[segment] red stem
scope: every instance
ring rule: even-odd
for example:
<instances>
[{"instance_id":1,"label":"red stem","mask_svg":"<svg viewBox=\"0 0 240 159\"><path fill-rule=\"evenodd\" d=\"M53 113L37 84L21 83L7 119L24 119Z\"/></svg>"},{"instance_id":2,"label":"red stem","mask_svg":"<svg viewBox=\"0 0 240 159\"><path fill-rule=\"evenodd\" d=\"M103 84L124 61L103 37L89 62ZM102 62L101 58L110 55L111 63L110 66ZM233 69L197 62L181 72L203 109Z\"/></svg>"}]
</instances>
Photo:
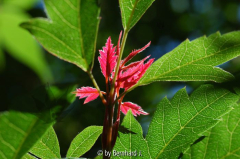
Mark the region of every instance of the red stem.
<instances>
[{"instance_id":1,"label":"red stem","mask_svg":"<svg viewBox=\"0 0 240 159\"><path fill-rule=\"evenodd\" d=\"M120 53L120 41L122 32L121 31L119 38L117 48L118 60L116 68L117 70L118 71L114 72L118 74L115 74L111 84L110 91L109 88L109 77L106 77L106 84L107 100L107 104L105 112L105 116L103 128L102 144L103 152L103 159L110 159L111 156L109 155L106 156L106 151L109 153L107 154L111 153L116 141L118 132L118 128L120 123L120 105L118 105L118 113L116 122L113 124L115 101L116 103L116 95L119 96L119 88L116 88L115 83L117 79L119 76L119 68L120 70L119 65L121 60L122 52ZM121 45L124 47L127 35L128 34L124 33L124 43ZM122 100L123 99L121 99L120 104ZM111 68L106 68L109 69Z\"/></svg>"},{"instance_id":2,"label":"red stem","mask_svg":"<svg viewBox=\"0 0 240 159\"><path fill-rule=\"evenodd\" d=\"M103 154L103 159L110 159L110 156L104 156L107 154L104 152L108 152L108 155L112 150L114 145L112 145L113 141L113 120L114 110L114 106L108 105L106 108L105 112L105 116L103 128L102 142Z\"/></svg>"}]
</instances>

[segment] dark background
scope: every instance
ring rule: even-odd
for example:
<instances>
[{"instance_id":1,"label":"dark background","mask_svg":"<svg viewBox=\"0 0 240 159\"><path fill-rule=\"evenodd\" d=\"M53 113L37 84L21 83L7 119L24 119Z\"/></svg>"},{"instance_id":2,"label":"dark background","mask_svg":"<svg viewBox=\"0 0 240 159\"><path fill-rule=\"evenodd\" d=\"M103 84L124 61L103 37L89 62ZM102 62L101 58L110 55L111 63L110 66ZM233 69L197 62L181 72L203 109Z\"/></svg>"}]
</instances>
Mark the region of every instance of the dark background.
<instances>
[{"instance_id":1,"label":"dark background","mask_svg":"<svg viewBox=\"0 0 240 159\"><path fill-rule=\"evenodd\" d=\"M156 0L130 32L126 44L124 57L134 49L141 48L150 41L152 42L150 47L132 60L138 60L143 58L148 55L157 59L177 46L186 39L194 40L194 39L204 35L209 35L218 31L222 34L240 29L240 0ZM86 73L74 65L63 61L44 51L44 56L46 60L53 77L53 81L49 82L42 82L38 75L28 67L14 58L3 47L5 63L0 72L0 111L8 110L14 99L24 94L30 94L40 87L47 87L49 92L43 95L51 96L50 99L56 105L60 105L66 109L63 114L58 120L54 127L60 142L61 154L64 157L72 139L87 126L94 125L103 125L104 113L104 107L99 99L98 99L83 106L83 100L75 99L74 95L68 93L78 87L85 86L93 86ZM165 96L170 98L180 89L186 86L189 93L203 82L190 82L186 83L178 82L158 82L146 86L137 88L127 95L123 101L130 101L139 105L151 115L136 117L143 127L144 136L146 135L149 123L159 101ZM97 50L101 49L109 35L111 36L115 45L119 34L122 29L120 10L117 0L103 0L100 2L101 8L101 20L99 30L97 45ZM46 17L43 8L43 4L40 0L31 8L24 11L33 17ZM95 61L93 73L101 89L104 90L104 78L100 70L97 56L100 54L96 51ZM240 67L239 63L240 59L237 58L220 66L231 73L236 74ZM101 149L100 138L90 152L86 153L83 157L92 157L96 156L96 152Z\"/></svg>"}]
</instances>

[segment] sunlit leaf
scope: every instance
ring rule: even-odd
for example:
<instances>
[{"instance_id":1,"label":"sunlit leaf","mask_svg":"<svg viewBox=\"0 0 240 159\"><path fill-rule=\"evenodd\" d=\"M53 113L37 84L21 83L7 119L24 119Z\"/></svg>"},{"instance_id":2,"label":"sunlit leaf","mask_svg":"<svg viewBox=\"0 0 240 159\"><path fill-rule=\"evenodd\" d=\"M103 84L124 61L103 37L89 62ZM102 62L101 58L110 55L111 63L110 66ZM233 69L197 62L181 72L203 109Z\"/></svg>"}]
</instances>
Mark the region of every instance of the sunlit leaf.
<instances>
[{"instance_id":1,"label":"sunlit leaf","mask_svg":"<svg viewBox=\"0 0 240 159\"><path fill-rule=\"evenodd\" d=\"M103 49L98 52L100 52L100 56L98 58L100 65L101 70L105 78L109 78L117 62L116 59L117 61L116 51L116 47L113 47L113 45L111 41L111 40L110 36L107 40L106 44L103 48Z\"/></svg>"},{"instance_id":2,"label":"sunlit leaf","mask_svg":"<svg viewBox=\"0 0 240 159\"><path fill-rule=\"evenodd\" d=\"M103 159L103 157L99 155L94 158L95 159Z\"/></svg>"},{"instance_id":3,"label":"sunlit leaf","mask_svg":"<svg viewBox=\"0 0 240 159\"><path fill-rule=\"evenodd\" d=\"M99 20L99 13L100 11L97 0L81 0L83 1L75 0L44 0L47 13L49 19L41 18L32 19L28 22L22 24L21 26L31 32L47 51L63 60L67 61L76 65L86 71L90 69L94 59L95 50L95 46L98 28Z\"/></svg>"},{"instance_id":4,"label":"sunlit leaf","mask_svg":"<svg viewBox=\"0 0 240 159\"><path fill-rule=\"evenodd\" d=\"M232 74L223 70L218 67L215 67L232 59L240 55L240 32L235 31L227 34L221 35L218 33L213 34L208 37L204 36L192 41L187 40L181 44L173 50L162 57L158 60L154 62L136 86L143 85L151 83L155 81L210 81L221 82L229 80L234 78Z\"/></svg>"},{"instance_id":5,"label":"sunlit leaf","mask_svg":"<svg viewBox=\"0 0 240 159\"><path fill-rule=\"evenodd\" d=\"M135 157L135 154L132 155L132 159L137 156L143 157L141 155L145 156L142 158L150 158L149 154L148 153L148 145L146 141L143 137L143 133L141 125L139 124L132 114L131 110L130 112L129 110L126 116L125 116L121 125L129 130L127 133L119 132L119 136L117 139L116 144L113 149L112 156L113 158L131 158L131 156L128 156L124 157L124 155L123 154L119 154L116 152L123 152L125 151L129 153L130 152L136 152L136 155Z\"/></svg>"},{"instance_id":6,"label":"sunlit leaf","mask_svg":"<svg viewBox=\"0 0 240 159\"><path fill-rule=\"evenodd\" d=\"M119 4L121 9L121 13L123 26L125 30L130 30L139 20L142 16L155 0L119 0Z\"/></svg>"},{"instance_id":7,"label":"sunlit leaf","mask_svg":"<svg viewBox=\"0 0 240 159\"><path fill-rule=\"evenodd\" d=\"M240 120L240 106L236 105L232 111L223 117L221 122L220 122L214 127L209 131L204 134L206 136L204 140L197 144L192 146L183 156L183 159L207 159L211 158L218 159L226 158L231 159L238 159L240 156L240 144L239 142L240 128L239 124Z\"/></svg>"},{"instance_id":8,"label":"sunlit leaf","mask_svg":"<svg viewBox=\"0 0 240 159\"><path fill-rule=\"evenodd\" d=\"M44 159L44 158L48 159L53 158L61 158L59 145L57 137L53 128L51 127L50 127L43 137L31 148L30 152L35 155L39 157Z\"/></svg>"},{"instance_id":9,"label":"sunlit leaf","mask_svg":"<svg viewBox=\"0 0 240 159\"><path fill-rule=\"evenodd\" d=\"M151 42L148 43L148 44L141 48L136 50L134 50L122 61L122 65L124 65L129 61L135 56L143 51L148 47L150 46ZM145 59L146 59L150 58L148 57L146 58ZM142 60L144 61L146 60Z\"/></svg>"},{"instance_id":10,"label":"sunlit leaf","mask_svg":"<svg viewBox=\"0 0 240 159\"><path fill-rule=\"evenodd\" d=\"M79 99L86 98L84 102L84 104L85 104L91 101L96 99L99 95L98 90L96 88L88 87L82 87L78 89L74 92L72 93L76 94L77 97L79 97Z\"/></svg>"},{"instance_id":11,"label":"sunlit leaf","mask_svg":"<svg viewBox=\"0 0 240 159\"><path fill-rule=\"evenodd\" d=\"M149 147L154 147L154 145L158 144L158 147L150 150L150 154L156 158L176 158L183 151L191 145L194 141L198 139L200 134L212 127L219 122L221 116L230 111L233 105L237 102L238 98L236 95L227 90L221 88L217 88L210 85L203 85L192 93L190 97L188 97L185 88L177 92L170 102L166 97L161 101L154 116L151 124L150 124L148 133L146 138L148 142Z\"/></svg>"},{"instance_id":12,"label":"sunlit leaf","mask_svg":"<svg viewBox=\"0 0 240 159\"><path fill-rule=\"evenodd\" d=\"M141 114L146 115L148 115L148 113L144 111L141 107L141 106L138 105L131 102L124 102L122 103L120 108L123 113L126 114L127 114L128 111L131 110L133 115L136 116Z\"/></svg>"},{"instance_id":13,"label":"sunlit leaf","mask_svg":"<svg viewBox=\"0 0 240 159\"><path fill-rule=\"evenodd\" d=\"M12 5L10 6L15 7L23 9L28 9L32 7L38 0L1 0L2 5Z\"/></svg>"},{"instance_id":14,"label":"sunlit leaf","mask_svg":"<svg viewBox=\"0 0 240 159\"><path fill-rule=\"evenodd\" d=\"M1 29L0 30L1 46L5 48L9 54L21 62L29 67L37 73L42 80L43 81L48 82L52 80L51 74L46 62L46 61L43 56L43 53L41 49L31 35L21 28L20 29L19 24L28 19L29 19L29 16L22 12L17 10L13 10L8 8L1 8L0 13L0 25Z\"/></svg>"},{"instance_id":15,"label":"sunlit leaf","mask_svg":"<svg viewBox=\"0 0 240 159\"><path fill-rule=\"evenodd\" d=\"M22 159L37 159L35 157L28 153L21 158Z\"/></svg>"},{"instance_id":16,"label":"sunlit leaf","mask_svg":"<svg viewBox=\"0 0 240 159\"><path fill-rule=\"evenodd\" d=\"M200 134L211 128L219 122L221 117L222 116L230 111L234 105L238 100L238 96L225 89L214 87L210 85L204 85L194 91L189 98L185 89L182 89L176 93L170 102L166 97L160 102L154 115L145 140L142 136L142 131L140 125L136 123L135 119L130 120L128 116L126 116L128 122L126 123L124 118L122 126L126 127L130 132L126 134L121 133L114 148L118 151L141 151L141 153L144 157L157 159L158 158L177 158L181 152L183 152L193 143L198 139Z\"/></svg>"},{"instance_id":17,"label":"sunlit leaf","mask_svg":"<svg viewBox=\"0 0 240 159\"><path fill-rule=\"evenodd\" d=\"M84 154L89 150L91 149L91 148L94 144L102 132L102 126L89 126L77 135L73 140L67 153L67 157L78 157Z\"/></svg>"},{"instance_id":18,"label":"sunlit leaf","mask_svg":"<svg viewBox=\"0 0 240 159\"><path fill-rule=\"evenodd\" d=\"M53 123L54 122L49 122L47 123L44 119L46 115L45 115L41 118L36 116L29 113L11 111L9 112L5 112L0 115L0 158L7 159L18 159L20 158L27 153L30 148L38 141L45 132Z\"/></svg>"},{"instance_id":19,"label":"sunlit leaf","mask_svg":"<svg viewBox=\"0 0 240 159\"><path fill-rule=\"evenodd\" d=\"M50 127L54 124L58 114L62 111L60 107L56 106L49 105L46 89L45 91L41 91L41 89L37 89L39 93L31 92L31 95L22 95L12 99L12 101L8 108L9 108L9 111L3 112L0 115L0 158L15 159L19 159L25 155L36 142L40 140L40 139L45 133L48 129Z\"/></svg>"}]
</instances>

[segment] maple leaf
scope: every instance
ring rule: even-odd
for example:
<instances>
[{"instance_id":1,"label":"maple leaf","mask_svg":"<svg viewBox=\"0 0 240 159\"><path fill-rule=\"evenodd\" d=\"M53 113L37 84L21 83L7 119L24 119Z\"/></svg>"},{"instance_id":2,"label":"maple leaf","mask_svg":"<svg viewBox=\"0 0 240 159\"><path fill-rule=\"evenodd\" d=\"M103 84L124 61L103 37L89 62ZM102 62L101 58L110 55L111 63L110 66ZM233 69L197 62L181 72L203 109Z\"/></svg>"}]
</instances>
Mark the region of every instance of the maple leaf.
<instances>
[{"instance_id":1,"label":"maple leaf","mask_svg":"<svg viewBox=\"0 0 240 159\"><path fill-rule=\"evenodd\" d=\"M143 110L139 105L129 102L123 102L121 105L120 110L121 108L122 113L126 115L126 114L129 110L130 109L132 110L132 114L135 116L142 114L144 115L148 115L148 113Z\"/></svg>"},{"instance_id":2,"label":"maple leaf","mask_svg":"<svg viewBox=\"0 0 240 159\"><path fill-rule=\"evenodd\" d=\"M80 99L87 97L86 98L84 102L84 104L85 104L91 101L96 99L99 95L98 90L96 88L88 87L80 87L82 88L78 88L75 92L72 93L76 94L77 98L78 96L79 98ZM105 92L100 91L103 93Z\"/></svg>"},{"instance_id":3,"label":"maple leaf","mask_svg":"<svg viewBox=\"0 0 240 159\"><path fill-rule=\"evenodd\" d=\"M111 38L110 36L107 40L105 47L103 47L103 50L99 50L100 54L100 56L98 58L101 68L103 74L106 79L110 76L112 72L115 67L117 58L115 50L116 47L113 47L113 44L111 42Z\"/></svg>"}]
</instances>

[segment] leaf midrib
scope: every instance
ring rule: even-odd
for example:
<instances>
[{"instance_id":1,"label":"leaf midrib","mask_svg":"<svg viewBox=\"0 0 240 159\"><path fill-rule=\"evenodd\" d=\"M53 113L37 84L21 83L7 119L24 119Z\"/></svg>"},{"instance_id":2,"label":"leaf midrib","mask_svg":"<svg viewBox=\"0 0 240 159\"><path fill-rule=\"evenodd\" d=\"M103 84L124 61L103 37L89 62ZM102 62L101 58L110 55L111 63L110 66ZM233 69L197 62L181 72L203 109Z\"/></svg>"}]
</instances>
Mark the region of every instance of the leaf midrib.
<instances>
[{"instance_id":1,"label":"leaf midrib","mask_svg":"<svg viewBox=\"0 0 240 159\"><path fill-rule=\"evenodd\" d=\"M2 156L5 158L3 159L7 159L4 153L0 150L1 157Z\"/></svg>"},{"instance_id":2,"label":"leaf midrib","mask_svg":"<svg viewBox=\"0 0 240 159\"><path fill-rule=\"evenodd\" d=\"M78 18L79 30L80 42L80 46L82 51L83 59L85 61L87 68L86 67L87 72L89 69L89 65L86 59L86 57L83 45L83 39L82 32L81 21L80 14L81 16L80 10L81 12L81 0L79 0L77 7L78 13Z\"/></svg>"},{"instance_id":3,"label":"leaf midrib","mask_svg":"<svg viewBox=\"0 0 240 159\"><path fill-rule=\"evenodd\" d=\"M208 56L205 56L194 61L189 62L180 66L178 66L175 68L161 74L158 76L153 77L155 78L151 78L148 80L144 80L144 78L141 80L139 84L138 84L134 86L138 86L142 84L142 83L146 83L150 82L154 80L156 80L160 77L166 75L164 74L172 73L170 72L177 70L175 69L179 69L183 67L191 64L197 62L206 58L208 58L212 56L222 55L220 53L227 50L235 47L240 46L240 44L238 45L236 45L232 47L224 49ZM145 79L146 78L149 73L145 75ZM171 56L169 55L170 56L166 59L165 60L166 60ZM213 68L214 66L211 65ZM164 60L163 62L161 63L165 62ZM208 66L209 66L209 65L205 65Z\"/></svg>"},{"instance_id":4,"label":"leaf midrib","mask_svg":"<svg viewBox=\"0 0 240 159\"><path fill-rule=\"evenodd\" d=\"M239 118L237 122L237 123L232 131L233 132L229 132L231 135L230 139L229 150L227 154L220 158L222 159L227 158L225 157L230 156L236 152L240 150L240 147L232 151L230 151L231 149L232 135L235 131L235 130L239 124L240 120ZM228 120L230 116L230 115L229 113L228 116Z\"/></svg>"},{"instance_id":5,"label":"leaf midrib","mask_svg":"<svg viewBox=\"0 0 240 159\"><path fill-rule=\"evenodd\" d=\"M50 149L41 139L40 143L41 141L42 145L44 145L56 158L59 158L59 156L58 156L54 153L52 149Z\"/></svg>"},{"instance_id":6,"label":"leaf midrib","mask_svg":"<svg viewBox=\"0 0 240 159\"><path fill-rule=\"evenodd\" d=\"M41 27L33 26L25 26L25 28L31 28L39 31L49 35L50 36L54 39L56 40L70 51L75 54L78 56L76 57L83 58L74 50L70 48L72 47L69 46L64 42L54 35L45 29L39 28Z\"/></svg>"},{"instance_id":7,"label":"leaf midrib","mask_svg":"<svg viewBox=\"0 0 240 159\"><path fill-rule=\"evenodd\" d=\"M77 27L73 25L66 19L65 18L54 5L51 1L48 1L49 6L50 6L57 16L61 19L63 23L67 25L69 27L78 31L79 31ZM67 3L66 0L65 2Z\"/></svg>"},{"instance_id":8,"label":"leaf midrib","mask_svg":"<svg viewBox=\"0 0 240 159\"><path fill-rule=\"evenodd\" d=\"M210 132L208 137L206 138L208 138L206 142L206 147L205 147L203 159L205 159L207 151L207 149L211 135L213 134Z\"/></svg>"},{"instance_id":9,"label":"leaf midrib","mask_svg":"<svg viewBox=\"0 0 240 159\"><path fill-rule=\"evenodd\" d=\"M98 130L93 133L82 141L72 152L70 155L70 156L67 157L71 157L75 152L84 142L85 141L97 133L98 132L103 130L101 129L99 130Z\"/></svg>"},{"instance_id":10,"label":"leaf midrib","mask_svg":"<svg viewBox=\"0 0 240 159\"><path fill-rule=\"evenodd\" d=\"M133 16L134 13L136 8L137 4L140 0L136 0L134 6L133 6L131 14L127 23L126 27L125 29L124 27L125 31L129 31L129 27L131 23ZM125 13L125 15L126 15L126 14ZM126 18L125 17L125 19L126 19Z\"/></svg>"},{"instance_id":11,"label":"leaf midrib","mask_svg":"<svg viewBox=\"0 0 240 159\"><path fill-rule=\"evenodd\" d=\"M183 125L177 133L175 133L175 134L166 144L161 150L158 154L155 159L158 159L160 155L165 151L163 150L167 148L167 147L171 142L184 128L198 115L204 110L210 106L210 105L214 103L218 100L225 96L226 95L230 93L228 92L224 94L209 104L198 112L185 124L184 123L184 127Z\"/></svg>"},{"instance_id":12,"label":"leaf midrib","mask_svg":"<svg viewBox=\"0 0 240 159\"><path fill-rule=\"evenodd\" d=\"M24 137L20 143L20 144L15 152L14 157L13 155L13 159L16 159L14 158L18 159L16 158L18 154L19 155L20 150L22 147L22 146L25 142L30 133L34 127L35 125L39 120L39 118L35 117L35 121L34 119L32 123L26 132L25 136Z\"/></svg>"},{"instance_id":13,"label":"leaf midrib","mask_svg":"<svg viewBox=\"0 0 240 159\"><path fill-rule=\"evenodd\" d=\"M64 17L59 16L62 14L56 9L58 8L53 8L52 6L55 6L51 3L50 3L54 11L67 26L78 31L79 33L79 38L81 51L83 58L81 57L85 63L87 67L86 69L87 71L89 67L88 62L87 62L85 53L83 45L83 39L81 27L81 17L80 19L81 15L80 17L81 13L80 14L81 10L81 0L79 0L77 7L77 12L78 16L77 14L78 26L79 28L76 27L71 25L68 21L67 22L65 18L64 20ZM66 1L64 2L67 3L69 5ZM76 54L78 55L77 52ZM56 12L57 11L59 12Z\"/></svg>"},{"instance_id":14,"label":"leaf midrib","mask_svg":"<svg viewBox=\"0 0 240 159\"><path fill-rule=\"evenodd\" d=\"M77 7L72 4L71 1L67 0L63 0L74 10L77 11L78 10Z\"/></svg>"}]
</instances>

